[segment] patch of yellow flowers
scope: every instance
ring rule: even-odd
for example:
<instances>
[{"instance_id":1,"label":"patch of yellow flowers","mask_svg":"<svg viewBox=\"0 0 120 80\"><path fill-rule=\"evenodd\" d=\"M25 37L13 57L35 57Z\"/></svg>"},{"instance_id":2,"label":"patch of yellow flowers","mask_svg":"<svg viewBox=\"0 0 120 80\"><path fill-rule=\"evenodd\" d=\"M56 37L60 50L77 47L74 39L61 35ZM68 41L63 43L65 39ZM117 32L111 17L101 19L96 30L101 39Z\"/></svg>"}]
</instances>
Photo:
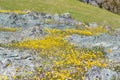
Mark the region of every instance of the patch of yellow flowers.
<instances>
[{"instance_id":1,"label":"patch of yellow flowers","mask_svg":"<svg viewBox=\"0 0 120 80\"><path fill-rule=\"evenodd\" d=\"M10 12L18 14L25 14L26 12L18 10L10 11L12 10L0 10L0 13L10 13Z\"/></svg>"},{"instance_id":2,"label":"patch of yellow flowers","mask_svg":"<svg viewBox=\"0 0 120 80\"><path fill-rule=\"evenodd\" d=\"M93 35L92 32L91 32L87 30L83 30L69 29L62 30L58 29L45 29L46 31L53 35L65 36L73 34L86 35L90 36Z\"/></svg>"},{"instance_id":3,"label":"patch of yellow flowers","mask_svg":"<svg viewBox=\"0 0 120 80\"><path fill-rule=\"evenodd\" d=\"M56 29L48 29L48 28L44 30L46 31L53 35L58 35L62 37L63 36L65 36L73 34L83 35L90 36L96 36L102 34L100 33L105 33L108 31L101 26L100 27L92 28L88 28L80 30L81 29L76 30L78 29L62 29L64 30Z\"/></svg>"},{"instance_id":4,"label":"patch of yellow flowers","mask_svg":"<svg viewBox=\"0 0 120 80\"><path fill-rule=\"evenodd\" d=\"M103 57L103 53L99 51L88 50L83 49L67 42L68 41L63 38L66 36L72 34L93 35L91 34L94 34L90 31L84 31L68 29L64 30L54 29L46 29L44 30L50 33L42 39L26 40L20 41L22 42L10 44L12 46L22 49L30 49L35 50L40 53L40 57L42 57L45 61L46 59L46 64L44 64L44 66L51 65L53 66L49 67L48 66L49 70L43 70L42 72L42 69L37 71L35 75L35 79L40 80L74 80L84 80L84 76L87 71L92 67L95 66L102 67L106 67L106 63L104 61ZM42 78L38 77L42 74L44 74L40 77Z\"/></svg>"},{"instance_id":5,"label":"patch of yellow flowers","mask_svg":"<svg viewBox=\"0 0 120 80\"><path fill-rule=\"evenodd\" d=\"M83 52L83 53L76 51L78 50L73 49L73 53L71 50L71 53L63 54L65 53L56 53L58 54L54 57L57 57L57 60L54 59L52 64L54 65L53 69L52 67L50 71L46 71L45 74L45 76L43 76L43 79L49 79L54 80L58 79L63 80L67 79L68 80L68 79L77 80L79 79L82 80L82 78L87 71L92 67L95 66L102 67L106 67L106 64L100 60L102 59L102 54L101 52L97 52L100 53L101 53L100 57L97 57L98 54L96 53L95 55L93 52L87 52L89 53Z\"/></svg>"}]
</instances>

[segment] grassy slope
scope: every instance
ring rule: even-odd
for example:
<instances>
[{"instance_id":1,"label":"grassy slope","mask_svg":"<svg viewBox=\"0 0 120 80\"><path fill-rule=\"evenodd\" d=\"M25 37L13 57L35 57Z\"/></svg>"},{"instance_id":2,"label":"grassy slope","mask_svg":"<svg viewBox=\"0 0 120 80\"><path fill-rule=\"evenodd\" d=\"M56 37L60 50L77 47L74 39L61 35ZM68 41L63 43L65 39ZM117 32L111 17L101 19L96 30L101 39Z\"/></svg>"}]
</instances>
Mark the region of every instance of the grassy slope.
<instances>
[{"instance_id":1,"label":"grassy slope","mask_svg":"<svg viewBox=\"0 0 120 80\"><path fill-rule=\"evenodd\" d=\"M84 21L85 22L98 22L100 24L104 24L102 23L109 25L113 25L111 26L117 27L119 26L120 28L120 16L104 10L100 9L99 8L88 5L85 4L80 2L77 0L0 0L0 7L5 9L14 10L29 10L49 13L60 13L58 14L65 12L70 12L75 19Z\"/></svg>"}]
</instances>

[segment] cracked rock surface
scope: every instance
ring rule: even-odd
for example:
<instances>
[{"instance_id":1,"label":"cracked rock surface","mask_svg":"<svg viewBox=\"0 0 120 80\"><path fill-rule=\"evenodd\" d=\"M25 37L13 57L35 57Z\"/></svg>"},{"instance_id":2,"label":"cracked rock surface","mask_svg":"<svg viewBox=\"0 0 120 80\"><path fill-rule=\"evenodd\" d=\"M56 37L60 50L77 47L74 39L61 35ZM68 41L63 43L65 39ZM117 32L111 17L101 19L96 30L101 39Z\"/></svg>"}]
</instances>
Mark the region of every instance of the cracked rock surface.
<instances>
[{"instance_id":1,"label":"cracked rock surface","mask_svg":"<svg viewBox=\"0 0 120 80\"><path fill-rule=\"evenodd\" d=\"M33 55L29 52L31 51L24 51L24 52L17 50L11 50L3 48L0 47L0 75L5 75L9 76L9 79L13 79L11 77L15 75L16 73L17 75L22 74L26 73L24 72L25 70L29 72L34 72L34 68L38 66L35 65L39 65L41 64L36 62L41 59L36 55ZM18 71L15 71L17 70L18 68ZM20 73L18 74L18 72Z\"/></svg>"}]
</instances>

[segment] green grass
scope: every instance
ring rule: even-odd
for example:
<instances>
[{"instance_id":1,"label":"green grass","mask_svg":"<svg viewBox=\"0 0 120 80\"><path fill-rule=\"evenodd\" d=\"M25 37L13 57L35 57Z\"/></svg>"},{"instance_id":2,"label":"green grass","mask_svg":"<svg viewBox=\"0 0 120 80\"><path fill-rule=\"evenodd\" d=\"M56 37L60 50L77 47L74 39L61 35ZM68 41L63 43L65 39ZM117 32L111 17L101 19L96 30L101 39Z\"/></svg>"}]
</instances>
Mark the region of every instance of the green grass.
<instances>
[{"instance_id":1,"label":"green grass","mask_svg":"<svg viewBox=\"0 0 120 80\"><path fill-rule=\"evenodd\" d=\"M118 27L120 27L120 16L112 13L105 10L100 9L96 7L79 2L79 0L0 0L0 7L4 9L13 10L28 10L40 12L43 12L52 14L57 13L61 14L62 13L67 12L71 13L73 18L77 20L79 20L85 22L96 22L100 24L111 26Z\"/></svg>"}]
</instances>

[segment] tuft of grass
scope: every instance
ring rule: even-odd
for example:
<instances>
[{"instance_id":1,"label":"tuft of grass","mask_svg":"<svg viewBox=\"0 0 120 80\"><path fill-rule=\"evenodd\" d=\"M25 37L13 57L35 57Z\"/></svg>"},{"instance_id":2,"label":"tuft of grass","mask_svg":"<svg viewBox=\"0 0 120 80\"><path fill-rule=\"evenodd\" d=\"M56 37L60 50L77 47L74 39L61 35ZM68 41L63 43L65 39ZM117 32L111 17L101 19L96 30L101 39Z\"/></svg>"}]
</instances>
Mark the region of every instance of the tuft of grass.
<instances>
[{"instance_id":1,"label":"tuft of grass","mask_svg":"<svg viewBox=\"0 0 120 80\"><path fill-rule=\"evenodd\" d=\"M120 72L120 66L116 66L114 67L115 71Z\"/></svg>"},{"instance_id":2,"label":"tuft of grass","mask_svg":"<svg viewBox=\"0 0 120 80\"><path fill-rule=\"evenodd\" d=\"M0 43L0 47L4 47L5 48L10 47L6 44Z\"/></svg>"},{"instance_id":3,"label":"tuft of grass","mask_svg":"<svg viewBox=\"0 0 120 80\"><path fill-rule=\"evenodd\" d=\"M96 22L100 24L105 25L116 27L120 27L120 16L107 11L102 9L100 9L97 7L96 7L82 3L78 0L56 0L58 1L54 0L0 0L0 7L4 9L11 10L29 10L39 12L43 12L52 14L56 13L60 14L66 12L67 12L71 13L72 17L77 20L79 20L85 22Z\"/></svg>"},{"instance_id":4,"label":"tuft of grass","mask_svg":"<svg viewBox=\"0 0 120 80\"><path fill-rule=\"evenodd\" d=\"M14 28L8 27L10 28L6 27L0 27L0 32L17 32L15 31L22 29L20 28Z\"/></svg>"},{"instance_id":5,"label":"tuft of grass","mask_svg":"<svg viewBox=\"0 0 120 80\"><path fill-rule=\"evenodd\" d=\"M117 80L116 76L113 76L111 80Z\"/></svg>"}]
</instances>

